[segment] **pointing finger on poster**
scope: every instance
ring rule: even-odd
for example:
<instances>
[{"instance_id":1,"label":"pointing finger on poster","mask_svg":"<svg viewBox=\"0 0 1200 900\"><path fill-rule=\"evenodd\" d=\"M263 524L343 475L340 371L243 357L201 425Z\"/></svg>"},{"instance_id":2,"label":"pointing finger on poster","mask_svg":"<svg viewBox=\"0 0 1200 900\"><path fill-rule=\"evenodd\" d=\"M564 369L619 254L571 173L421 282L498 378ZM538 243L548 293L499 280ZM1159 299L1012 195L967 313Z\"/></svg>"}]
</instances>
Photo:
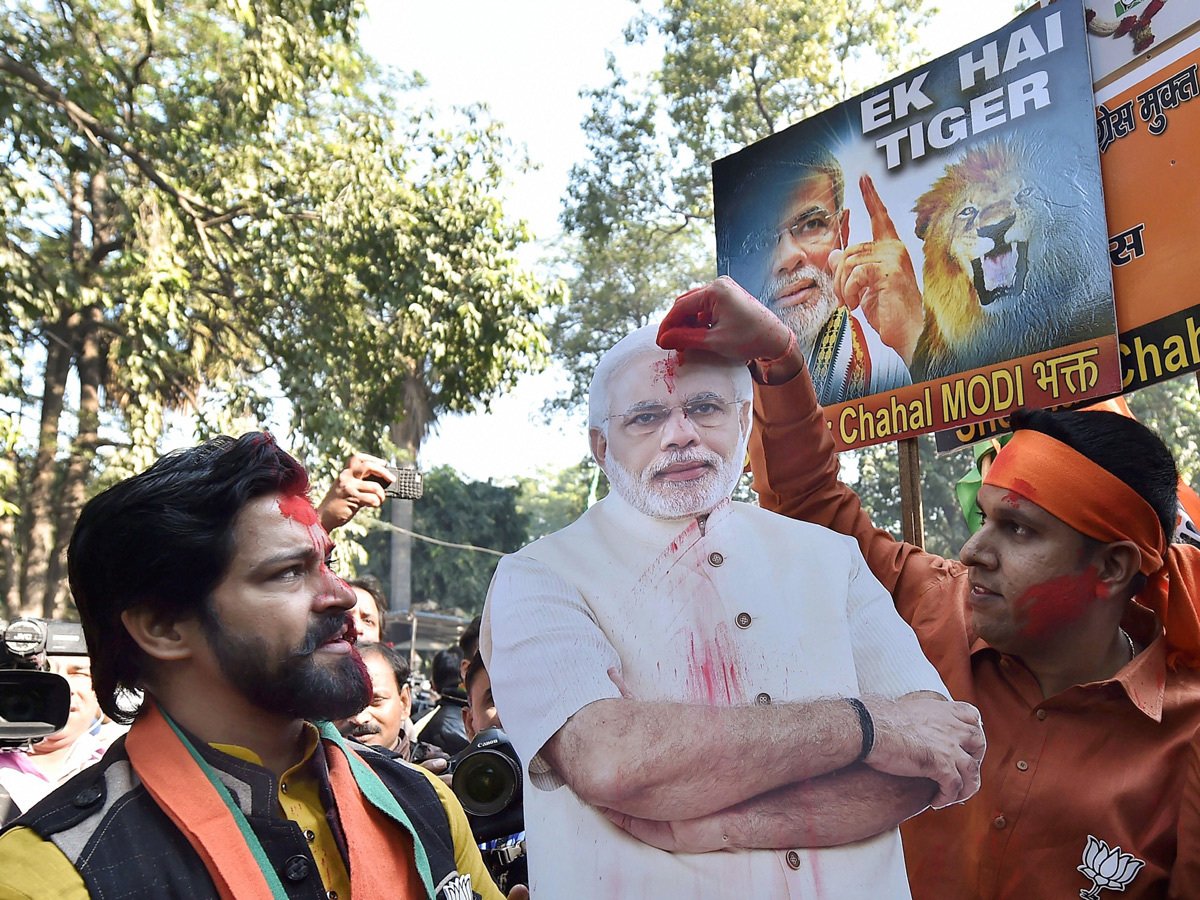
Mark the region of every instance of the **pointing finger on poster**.
<instances>
[{"instance_id":1,"label":"pointing finger on poster","mask_svg":"<svg viewBox=\"0 0 1200 900\"><path fill-rule=\"evenodd\" d=\"M844 251L833 251L829 257L836 294L844 305L853 310L861 306L868 321L885 343L894 349L907 365L911 365L917 342L924 325L924 310L911 258L869 175L863 175L859 183L872 231L872 241L852 245Z\"/></svg>"},{"instance_id":2,"label":"pointing finger on poster","mask_svg":"<svg viewBox=\"0 0 1200 900\"><path fill-rule=\"evenodd\" d=\"M877 241L890 240L899 240L899 234L869 175L865 174L860 177L859 185L870 222L873 240Z\"/></svg>"}]
</instances>

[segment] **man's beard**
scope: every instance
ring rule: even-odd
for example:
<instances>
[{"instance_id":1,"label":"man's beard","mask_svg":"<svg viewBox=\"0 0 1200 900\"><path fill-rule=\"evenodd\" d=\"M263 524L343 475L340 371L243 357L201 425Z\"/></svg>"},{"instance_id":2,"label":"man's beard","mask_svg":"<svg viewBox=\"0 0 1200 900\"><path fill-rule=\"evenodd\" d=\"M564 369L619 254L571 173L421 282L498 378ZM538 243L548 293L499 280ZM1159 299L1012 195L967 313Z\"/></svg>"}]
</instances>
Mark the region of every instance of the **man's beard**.
<instances>
[{"instance_id":1,"label":"man's beard","mask_svg":"<svg viewBox=\"0 0 1200 900\"><path fill-rule=\"evenodd\" d=\"M606 473L613 491L637 510L650 517L664 519L680 518L707 513L730 496L742 472L746 439L744 434L734 455L724 459L713 451L696 448L673 451L654 461L640 473L634 473L611 457ZM660 481L655 477L671 465L695 461L707 463L712 467L699 478L682 482Z\"/></svg>"},{"instance_id":2,"label":"man's beard","mask_svg":"<svg viewBox=\"0 0 1200 900\"><path fill-rule=\"evenodd\" d=\"M762 295L767 299L767 305L796 335L799 344L806 356L810 356L815 345L818 334L839 304L830 274L811 266L805 266L786 275L771 279ZM820 294L812 304L799 304L784 308L777 308L775 298L783 294L794 284L810 280L814 282Z\"/></svg>"},{"instance_id":3,"label":"man's beard","mask_svg":"<svg viewBox=\"0 0 1200 900\"><path fill-rule=\"evenodd\" d=\"M353 617L346 611L311 620L303 643L290 651L282 662L262 639L230 631L211 610L206 610L203 622L210 646L222 672L247 700L264 711L296 718L336 720L356 715L371 701L372 685L368 671L357 651L331 658L325 665L313 658L317 649L348 626L351 637L354 632Z\"/></svg>"}]
</instances>

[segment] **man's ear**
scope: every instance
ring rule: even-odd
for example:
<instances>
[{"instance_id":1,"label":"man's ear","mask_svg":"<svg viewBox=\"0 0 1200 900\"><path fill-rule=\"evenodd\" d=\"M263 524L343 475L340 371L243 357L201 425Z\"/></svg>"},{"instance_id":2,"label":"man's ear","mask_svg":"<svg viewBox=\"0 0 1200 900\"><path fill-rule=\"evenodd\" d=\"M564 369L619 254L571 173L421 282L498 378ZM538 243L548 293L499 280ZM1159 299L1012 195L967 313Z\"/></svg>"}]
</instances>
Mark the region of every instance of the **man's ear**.
<instances>
[{"instance_id":1,"label":"man's ear","mask_svg":"<svg viewBox=\"0 0 1200 900\"><path fill-rule=\"evenodd\" d=\"M145 653L153 659L168 661L184 659L192 656L195 641L202 638L199 621L195 619L179 621L169 620L160 612L146 605L140 605L121 612L121 621L133 639Z\"/></svg>"},{"instance_id":2,"label":"man's ear","mask_svg":"<svg viewBox=\"0 0 1200 900\"><path fill-rule=\"evenodd\" d=\"M465 706L460 709L464 726L464 730L468 740L473 740L475 736L474 730L472 726L470 711L469 706Z\"/></svg>"},{"instance_id":3,"label":"man's ear","mask_svg":"<svg viewBox=\"0 0 1200 900\"><path fill-rule=\"evenodd\" d=\"M412 704L411 689L409 684L405 683L400 689L399 698L402 710L402 719L411 719Z\"/></svg>"},{"instance_id":4,"label":"man's ear","mask_svg":"<svg viewBox=\"0 0 1200 900\"><path fill-rule=\"evenodd\" d=\"M607 440L602 430L597 427L589 429L589 441L593 457L602 470L604 469L606 464L607 444Z\"/></svg>"},{"instance_id":5,"label":"man's ear","mask_svg":"<svg viewBox=\"0 0 1200 900\"><path fill-rule=\"evenodd\" d=\"M1129 584L1139 572L1142 561L1141 551L1133 541L1124 540L1101 545L1098 551L1098 580L1107 587L1110 596L1129 596Z\"/></svg>"}]
</instances>

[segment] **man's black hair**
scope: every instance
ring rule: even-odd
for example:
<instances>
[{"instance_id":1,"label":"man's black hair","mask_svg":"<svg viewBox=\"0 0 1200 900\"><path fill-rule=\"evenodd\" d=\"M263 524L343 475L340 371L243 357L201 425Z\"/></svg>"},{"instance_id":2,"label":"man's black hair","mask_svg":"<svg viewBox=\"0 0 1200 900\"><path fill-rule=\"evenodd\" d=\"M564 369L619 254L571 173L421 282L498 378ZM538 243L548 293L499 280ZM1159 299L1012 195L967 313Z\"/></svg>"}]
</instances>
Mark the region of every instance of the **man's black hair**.
<instances>
[{"instance_id":1,"label":"man's black hair","mask_svg":"<svg viewBox=\"0 0 1200 900\"><path fill-rule=\"evenodd\" d=\"M461 651L456 645L437 652L432 661L432 675L431 680L436 691L443 694L457 687L460 682L461 674Z\"/></svg>"},{"instance_id":2,"label":"man's black hair","mask_svg":"<svg viewBox=\"0 0 1200 900\"><path fill-rule=\"evenodd\" d=\"M1012 414L1011 423L1014 430L1034 430L1045 434L1070 447L1125 483L1147 502L1155 512L1168 544L1173 538L1178 506L1177 494L1178 472L1171 452L1154 432L1138 421L1115 412L1101 411L1057 411L1022 409ZM1132 586L1135 593L1143 588L1146 578L1139 573ZM1064 472L1060 475L1065 481L1075 477L1074 473Z\"/></svg>"},{"instance_id":3,"label":"man's black hair","mask_svg":"<svg viewBox=\"0 0 1200 900\"><path fill-rule=\"evenodd\" d=\"M385 639L387 600L380 579L373 575L367 574L347 582L350 587L362 589L371 595L376 604L378 625L381 639Z\"/></svg>"},{"instance_id":4,"label":"man's black hair","mask_svg":"<svg viewBox=\"0 0 1200 900\"><path fill-rule=\"evenodd\" d=\"M475 656L478 650L481 621L481 615L477 615L468 623L458 640L458 645L462 653L462 658L470 660Z\"/></svg>"},{"instance_id":5,"label":"man's black hair","mask_svg":"<svg viewBox=\"0 0 1200 900\"><path fill-rule=\"evenodd\" d=\"M408 683L410 675L410 665L408 660L405 656L386 644L373 642L360 642L356 645L360 656L365 657L370 654L375 654L384 660L391 668L395 676L398 692Z\"/></svg>"},{"instance_id":6,"label":"man's black hair","mask_svg":"<svg viewBox=\"0 0 1200 900\"><path fill-rule=\"evenodd\" d=\"M486 668L480 654L476 651L469 664L464 677L464 683L469 701L470 696L471 685L480 674L486 672Z\"/></svg>"},{"instance_id":7,"label":"man's black hair","mask_svg":"<svg viewBox=\"0 0 1200 900\"><path fill-rule=\"evenodd\" d=\"M249 501L270 494L306 494L309 485L306 470L277 444L269 433L254 432L235 438L221 435L196 447L167 454L141 473L116 484L87 503L77 521L68 550L69 583L79 611L92 663L92 679L101 708L115 721L128 723L137 712L128 693L140 685L145 657L120 620L123 611L148 606L168 622L203 616L214 588L223 580L235 551L233 532L234 519Z\"/></svg>"}]
</instances>

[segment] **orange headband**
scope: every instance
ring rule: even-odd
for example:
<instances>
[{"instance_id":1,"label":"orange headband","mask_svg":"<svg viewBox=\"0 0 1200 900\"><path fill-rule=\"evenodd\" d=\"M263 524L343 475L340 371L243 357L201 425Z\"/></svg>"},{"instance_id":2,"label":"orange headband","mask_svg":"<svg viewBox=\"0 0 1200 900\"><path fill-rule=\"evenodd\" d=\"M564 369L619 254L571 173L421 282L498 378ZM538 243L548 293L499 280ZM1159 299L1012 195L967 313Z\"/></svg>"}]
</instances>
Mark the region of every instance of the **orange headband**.
<instances>
[{"instance_id":1,"label":"orange headband","mask_svg":"<svg viewBox=\"0 0 1200 900\"><path fill-rule=\"evenodd\" d=\"M1081 533L1105 543L1129 539L1138 546L1142 557L1140 571L1148 577L1162 568L1167 545L1158 516L1145 500L1122 480L1063 443L1038 431L1023 429L1016 432L1010 441L999 453L982 483L1009 490L1034 503Z\"/></svg>"}]
</instances>

